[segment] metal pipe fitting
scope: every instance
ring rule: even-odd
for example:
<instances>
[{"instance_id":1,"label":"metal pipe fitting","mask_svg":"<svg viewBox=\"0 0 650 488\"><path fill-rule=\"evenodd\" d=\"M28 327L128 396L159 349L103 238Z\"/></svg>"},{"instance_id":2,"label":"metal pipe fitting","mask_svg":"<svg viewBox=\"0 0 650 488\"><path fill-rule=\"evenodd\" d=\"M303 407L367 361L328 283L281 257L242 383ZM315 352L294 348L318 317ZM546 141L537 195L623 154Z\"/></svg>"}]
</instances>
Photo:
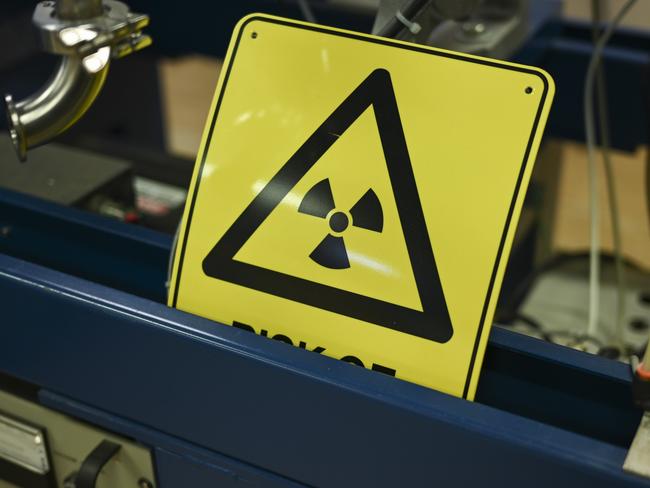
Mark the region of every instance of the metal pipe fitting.
<instances>
[{"instance_id":1,"label":"metal pipe fitting","mask_svg":"<svg viewBox=\"0 0 650 488\"><path fill-rule=\"evenodd\" d=\"M105 80L109 64L95 74L88 73L82 65L81 60L73 56L62 58L55 73L45 85L36 93L16 103L10 94L5 96L11 138L20 160L25 161L28 148L33 148L48 142L74 124L90 107L100 90Z\"/></svg>"},{"instance_id":2,"label":"metal pipe fitting","mask_svg":"<svg viewBox=\"0 0 650 488\"><path fill-rule=\"evenodd\" d=\"M44 1L38 4L34 12L33 21L39 31L44 49L49 52L61 55L61 59L55 73L39 91L23 100L15 101L9 93L5 97L7 116L11 138L20 160L25 162L28 149L44 144L63 132L79 120L92 104L100 91L106 78L111 58L119 58L150 45L151 39L140 31L148 24L148 16L131 13L126 5L118 1L111 0L60 0L56 2Z\"/></svg>"},{"instance_id":3,"label":"metal pipe fitting","mask_svg":"<svg viewBox=\"0 0 650 488\"><path fill-rule=\"evenodd\" d=\"M102 15L102 0L56 0L56 14L59 19L70 20L88 19Z\"/></svg>"}]
</instances>

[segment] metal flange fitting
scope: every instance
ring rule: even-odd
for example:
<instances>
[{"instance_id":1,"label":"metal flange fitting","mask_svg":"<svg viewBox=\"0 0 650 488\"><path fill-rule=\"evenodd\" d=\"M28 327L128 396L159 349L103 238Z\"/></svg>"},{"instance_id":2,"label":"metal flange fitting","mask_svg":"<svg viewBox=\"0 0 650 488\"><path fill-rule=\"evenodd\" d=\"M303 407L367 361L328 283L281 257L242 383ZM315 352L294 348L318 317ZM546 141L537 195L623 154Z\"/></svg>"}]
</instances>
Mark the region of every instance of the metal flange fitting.
<instances>
[{"instance_id":1,"label":"metal flange fitting","mask_svg":"<svg viewBox=\"0 0 650 488\"><path fill-rule=\"evenodd\" d=\"M24 162L28 149L46 143L74 124L92 104L103 85L111 59L120 58L151 45L151 38L141 32L149 23L149 16L130 12L127 4L114 0L60 0L39 2L32 17L44 51L62 56L54 74L38 92L20 101L14 101L10 94L5 97L10 134L20 160Z\"/></svg>"}]
</instances>

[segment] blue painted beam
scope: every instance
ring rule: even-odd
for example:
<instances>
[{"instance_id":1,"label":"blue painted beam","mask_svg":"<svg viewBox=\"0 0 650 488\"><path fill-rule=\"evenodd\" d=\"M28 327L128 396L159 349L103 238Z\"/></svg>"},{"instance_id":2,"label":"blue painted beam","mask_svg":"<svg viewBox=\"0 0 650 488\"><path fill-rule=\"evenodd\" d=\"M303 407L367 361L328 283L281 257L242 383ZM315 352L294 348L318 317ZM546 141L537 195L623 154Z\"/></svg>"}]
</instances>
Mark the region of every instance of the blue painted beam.
<instances>
[{"instance_id":1,"label":"blue painted beam","mask_svg":"<svg viewBox=\"0 0 650 488\"><path fill-rule=\"evenodd\" d=\"M181 439L164 434L139 423L133 422L104 411L74 401L46 390L40 390L38 397L43 405L110 431L136 440L143 445L152 447L157 477L157 488L200 487L217 486L221 488L249 486L263 486L267 488L299 488L305 486L291 480L191 444Z\"/></svg>"},{"instance_id":2,"label":"blue painted beam","mask_svg":"<svg viewBox=\"0 0 650 488\"><path fill-rule=\"evenodd\" d=\"M622 472L625 448L476 403L472 403L184 313L156 303L5 256L0 256L0 296L3 300L0 333L0 371L38 385L60 395L213 452L303 484L322 486L411 486L416 485L467 486L490 480L492 485L543 487L560 482L565 485L615 487L650 486L650 482ZM593 370L613 382L625 382L624 368L563 349L558 355L538 341L500 333L505 352L509 342L522 354L589 374Z\"/></svg>"},{"instance_id":3,"label":"blue painted beam","mask_svg":"<svg viewBox=\"0 0 650 488\"><path fill-rule=\"evenodd\" d=\"M171 236L106 218L102 216L52 203L27 195L0 188L0 253L18 257L47 267L161 302L166 300L167 265L172 243Z\"/></svg>"}]
</instances>

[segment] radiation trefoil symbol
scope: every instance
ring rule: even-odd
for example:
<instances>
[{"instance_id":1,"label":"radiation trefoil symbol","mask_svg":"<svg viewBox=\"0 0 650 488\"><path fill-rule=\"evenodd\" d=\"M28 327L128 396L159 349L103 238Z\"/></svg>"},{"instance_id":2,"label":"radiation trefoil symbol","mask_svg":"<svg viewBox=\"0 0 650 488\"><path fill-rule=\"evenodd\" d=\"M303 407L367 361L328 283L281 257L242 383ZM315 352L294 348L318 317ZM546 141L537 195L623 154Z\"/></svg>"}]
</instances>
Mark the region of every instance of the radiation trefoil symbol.
<instances>
[{"instance_id":1,"label":"radiation trefoil symbol","mask_svg":"<svg viewBox=\"0 0 650 488\"><path fill-rule=\"evenodd\" d=\"M351 226L381 233L383 228L383 212L379 199L373 190L369 189L348 212L337 209L335 203L329 179L323 179L312 187L304 197L299 207L298 212L327 220L331 231L310 254L311 259L322 266L333 269L345 269L350 267L349 259L344 240L343 233Z\"/></svg>"},{"instance_id":2,"label":"radiation trefoil symbol","mask_svg":"<svg viewBox=\"0 0 650 488\"><path fill-rule=\"evenodd\" d=\"M386 69L375 69L355 88L280 168L221 237L203 260L202 269L207 276L372 324L440 343L447 342L454 334L419 196L390 75ZM415 309L323 283L238 260L235 256L267 218L337 140L369 107L373 109L385 159L372 164L384 164L388 172L410 262L421 305L421 309ZM351 226L379 233L383 231L383 212L378 197L372 189L367 190L349 211L336 208L329 180L324 178L310 189L299 206L298 212L327 220L330 231L310 254L312 260L322 266L333 269L345 269L351 267L344 240L344 232Z\"/></svg>"}]
</instances>

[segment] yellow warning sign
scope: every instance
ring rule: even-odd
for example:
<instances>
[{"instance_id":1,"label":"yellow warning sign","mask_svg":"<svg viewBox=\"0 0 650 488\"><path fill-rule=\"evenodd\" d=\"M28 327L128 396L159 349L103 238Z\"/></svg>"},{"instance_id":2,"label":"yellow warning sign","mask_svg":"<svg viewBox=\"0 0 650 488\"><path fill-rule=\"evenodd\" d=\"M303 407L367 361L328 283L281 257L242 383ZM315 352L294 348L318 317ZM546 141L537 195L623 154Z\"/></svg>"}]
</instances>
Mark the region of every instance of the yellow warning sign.
<instances>
[{"instance_id":1,"label":"yellow warning sign","mask_svg":"<svg viewBox=\"0 0 650 488\"><path fill-rule=\"evenodd\" d=\"M252 15L239 22L229 49L201 145L175 257L169 301L172 306L288 343L472 400L512 238L553 94L552 78L538 69L268 16Z\"/></svg>"}]
</instances>

